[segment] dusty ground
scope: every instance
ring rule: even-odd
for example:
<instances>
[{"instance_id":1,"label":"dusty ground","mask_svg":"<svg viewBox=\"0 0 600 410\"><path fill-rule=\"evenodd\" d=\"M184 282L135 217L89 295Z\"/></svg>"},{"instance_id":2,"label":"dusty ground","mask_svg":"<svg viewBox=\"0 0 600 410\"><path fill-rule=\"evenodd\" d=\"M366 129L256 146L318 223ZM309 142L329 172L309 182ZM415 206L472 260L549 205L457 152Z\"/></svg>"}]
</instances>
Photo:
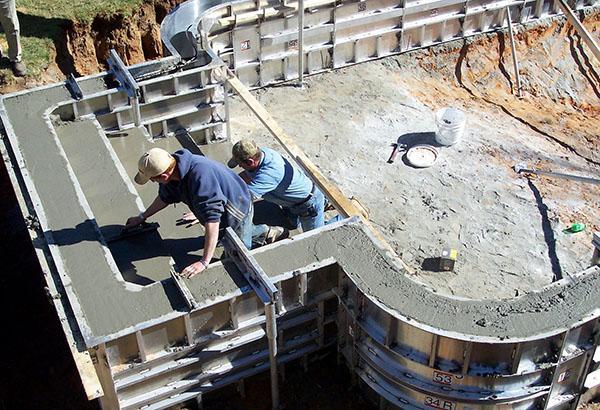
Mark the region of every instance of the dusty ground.
<instances>
[{"instance_id":1,"label":"dusty ground","mask_svg":"<svg viewBox=\"0 0 600 410\"><path fill-rule=\"evenodd\" d=\"M600 187L561 179L535 178L529 180L517 175L511 167L521 162L541 169L596 177L600 176L599 136L600 132L600 85L599 68L572 28L558 20L541 24L529 31L519 33L517 50L525 97L519 100L510 93L514 82L510 46L503 34L492 34L364 64L308 78L304 89L282 86L257 91L256 96L321 169L347 195L356 197L371 210L371 219L402 258L416 272L415 279L443 293L472 298L512 297L587 268L592 254L591 233L600 229ZM440 148L440 159L431 169L413 169L400 160L388 165L392 142L434 143L434 111L446 106L458 107L467 114L467 130L461 143L449 148ZM235 139L248 135L273 146L264 129L240 103L234 106L232 131ZM433 272L431 263L445 245L458 249L458 260L454 274ZM562 231L576 221L588 225L583 233L567 234ZM587 19L586 26L599 37L599 15Z\"/></svg>"}]
</instances>

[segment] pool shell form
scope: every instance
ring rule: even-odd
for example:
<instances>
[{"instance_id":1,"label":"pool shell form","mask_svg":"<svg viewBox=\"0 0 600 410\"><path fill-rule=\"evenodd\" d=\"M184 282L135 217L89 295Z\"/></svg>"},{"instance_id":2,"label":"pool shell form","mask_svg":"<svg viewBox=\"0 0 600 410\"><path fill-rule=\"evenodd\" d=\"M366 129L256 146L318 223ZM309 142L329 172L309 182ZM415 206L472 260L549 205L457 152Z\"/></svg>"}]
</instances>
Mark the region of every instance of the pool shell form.
<instances>
[{"instance_id":1,"label":"pool shell form","mask_svg":"<svg viewBox=\"0 0 600 410\"><path fill-rule=\"evenodd\" d=\"M2 96L0 112L6 138L2 140L2 153L12 167L10 172L24 214L40 226L32 235L40 258L50 271L46 278L71 319L69 331L81 350L87 349L94 358L104 392L103 403L110 408L166 408L268 369L264 307L233 263L218 263L186 283L200 307L190 310L166 271L171 258L177 259L178 243L186 242L193 258L194 233L171 226L181 209L165 211L159 231L138 244L146 253L140 256L130 251L135 273L129 276L118 254L129 254L128 249L111 249L105 241L116 225L148 204L154 194L151 187L139 188L131 183L137 155L154 144L203 150L203 145L227 144L227 87L213 71L223 65L217 61L201 67L193 66L169 73L179 60L172 58L129 68L144 91L142 109L143 131L134 125L133 104L106 73L77 80L85 98L75 101L64 83ZM281 364L334 345L371 394L384 404L404 408L483 408L497 405L506 408L573 408L585 391L585 378L597 368L600 306L600 268L595 266L534 292L513 299L477 301L442 296L411 280L397 257L356 219L349 219L251 252L279 290L282 298L277 307ZM150 250L157 250L158 263L153 262Z\"/></svg>"}]
</instances>

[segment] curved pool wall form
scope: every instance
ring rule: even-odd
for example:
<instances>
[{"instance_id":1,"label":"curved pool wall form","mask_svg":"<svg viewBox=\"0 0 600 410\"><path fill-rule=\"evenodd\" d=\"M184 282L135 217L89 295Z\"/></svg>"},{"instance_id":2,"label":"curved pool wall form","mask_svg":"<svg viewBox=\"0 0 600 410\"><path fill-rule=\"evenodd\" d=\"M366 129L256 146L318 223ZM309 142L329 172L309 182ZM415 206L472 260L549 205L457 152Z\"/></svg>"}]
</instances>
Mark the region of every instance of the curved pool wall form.
<instances>
[{"instance_id":1,"label":"curved pool wall form","mask_svg":"<svg viewBox=\"0 0 600 410\"><path fill-rule=\"evenodd\" d=\"M174 266L183 266L199 247L198 232L173 226L183 209L170 207L156 218L161 227L128 241L109 241L127 217L147 207L155 194L155 187L133 185L138 155L155 145L172 150L182 147L221 160L229 153L229 91L235 89L276 136L282 132L225 68L233 68L247 85L257 86L294 78L294 52L282 52L297 35L295 3L214 3L202 8L188 1L167 17L164 25L186 16L184 35L171 26L166 45L179 55L126 68L113 53L110 72L3 96L0 107L3 135L0 145L23 212L31 227L30 232L54 303L62 323L89 397L99 397L104 408L166 408L190 400L201 401L203 394L270 369L273 405L278 404L278 367L334 345L366 393L384 408L482 409L487 408L572 408L598 391L600 315L600 269L597 265L531 293L509 300L467 300L440 295L408 278L405 266L365 221L355 217L247 253L233 237L224 242L232 258L210 265L206 272L189 280L175 280L170 273ZM393 3L384 1L307 3L305 21L305 74L419 47L493 27L508 4L514 20L525 21L555 13L554 2L461 2L459 15L454 2ZM301 154L294 156L328 194L336 192ZM200 45L185 43L192 38L199 39ZM249 48L238 48L249 39ZM328 64L313 65L315 59Z\"/></svg>"},{"instance_id":2,"label":"curved pool wall form","mask_svg":"<svg viewBox=\"0 0 600 410\"><path fill-rule=\"evenodd\" d=\"M185 60L219 57L231 69L244 84L252 88L297 79L303 76L468 37L477 34L506 29L510 21L513 25L525 24L565 13L573 20L571 9L580 10L598 5L596 0L582 1L528 0L523 1L479 0L426 0L346 0L248 1L191 1L181 4L164 19L161 25L161 38L168 52ZM592 48L596 54L599 47L595 43ZM586 33L581 35L586 39L590 35Z\"/></svg>"}]
</instances>

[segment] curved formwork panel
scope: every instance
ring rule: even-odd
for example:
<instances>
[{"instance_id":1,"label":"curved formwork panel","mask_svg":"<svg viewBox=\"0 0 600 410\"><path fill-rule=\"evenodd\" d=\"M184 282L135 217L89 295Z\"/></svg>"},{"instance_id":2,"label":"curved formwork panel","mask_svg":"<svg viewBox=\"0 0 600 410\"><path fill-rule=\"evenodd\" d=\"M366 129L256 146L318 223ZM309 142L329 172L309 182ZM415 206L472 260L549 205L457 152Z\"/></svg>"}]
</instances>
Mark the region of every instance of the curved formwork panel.
<instances>
[{"instance_id":1,"label":"curved formwork panel","mask_svg":"<svg viewBox=\"0 0 600 410\"><path fill-rule=\"evenodd\" d=\"M208 1L192 0L184 3L168 15L161 25L161 38L171 54L187 59L197 58L204 51L223 60L233 70L243 83L251 87L260 87L320 72L437 44L507 27L509 11L512 22L523 24L561 13L558 3L553 0L525 0L507 2L502 0L444 0L440 1L384 0L228 1L218 0ZM573 8L578 9L593 6L592 2L570 2Z\"/></svg>"},{"instance_id":2,"label":"curved formwork panel","mask_svg":"<svg viewBox=\"0 0 600 410\"><path fill-rule=\"evenodd\" d=\"M446 330L428 328L417 320L408 320L389 312L365 293L350 280L345 279L340 296L341 306L338 323L340 331L340 350L368 388L376 392L388 404L401 408L480 409L493 408L521 409L538 408L575 408L581 389L581 384L588 372L598 342L599 322L597 317L574 323L572 328L512 340L508 337L498 336L494 342L488 337L472 335L449 335ZM462 320L458 312L451 320Z\"/></svg>"}]
</instances>

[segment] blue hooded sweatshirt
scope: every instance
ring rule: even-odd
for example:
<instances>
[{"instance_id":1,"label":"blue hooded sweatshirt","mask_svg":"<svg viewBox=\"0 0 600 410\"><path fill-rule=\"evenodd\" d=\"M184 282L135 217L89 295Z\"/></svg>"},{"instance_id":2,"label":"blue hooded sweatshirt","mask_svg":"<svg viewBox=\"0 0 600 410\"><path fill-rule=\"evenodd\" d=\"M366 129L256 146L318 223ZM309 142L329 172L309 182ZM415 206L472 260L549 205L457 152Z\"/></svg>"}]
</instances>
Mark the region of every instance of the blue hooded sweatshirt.
<instances>
[{"instance_id":1,"label":"blue hooded sweatshirt","mask_svg":"<svg viewBox=\"0 0 600 410\"><path fill-rule=\"evenodd\" d=\"M250 193L245 183L239 176L222 164L200 155L194 155L186 149L176 151L172 154L176 161L180 177L180 181L172 181L159 187L159 196L162 201L168 204L184 202L199 220L203 224L210 222L220 222L220 230L229 226L235 229L249 212L251 203Z\"/></svg>"}]
</instances>

